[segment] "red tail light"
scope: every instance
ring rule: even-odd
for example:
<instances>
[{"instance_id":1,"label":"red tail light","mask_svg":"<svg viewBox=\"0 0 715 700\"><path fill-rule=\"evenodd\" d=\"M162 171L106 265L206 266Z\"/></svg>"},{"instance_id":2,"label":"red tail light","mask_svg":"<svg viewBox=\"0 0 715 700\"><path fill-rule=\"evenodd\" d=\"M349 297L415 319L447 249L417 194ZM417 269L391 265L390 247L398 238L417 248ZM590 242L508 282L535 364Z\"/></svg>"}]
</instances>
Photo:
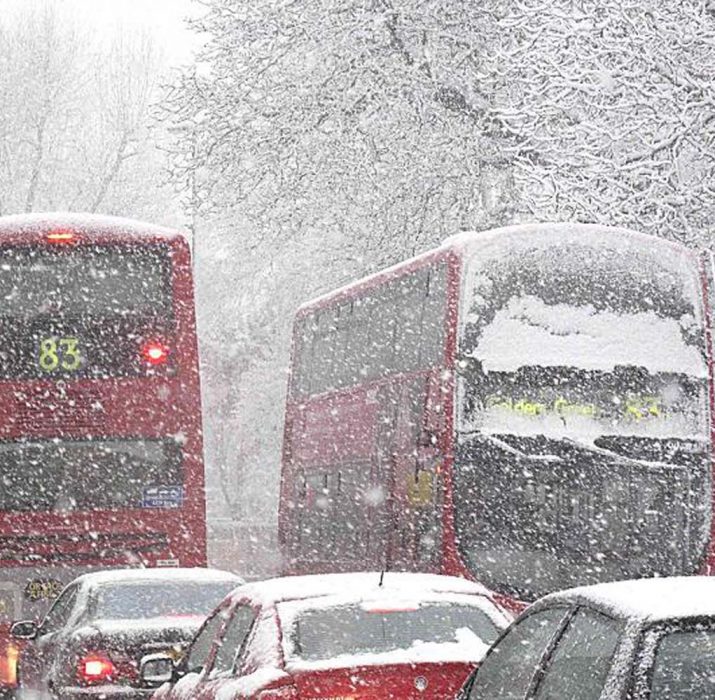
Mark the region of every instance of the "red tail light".
<instances>
[{"instance_id":1,"label":"red tail light","mask_svg":"<svg viewBox=\"0 0 715 700\"><path fill-rule=\"evenodd\" d=\"M93 652L88 654L81 658L78 664L78 674L81 680L87 684L100 683L110 681L117 675L114 663L105 654Z\"/></svg>"},{"instance_id":2,"label":"red tail light","mask_svg":"<svg viewBox=\"0 0 715 700\"><path fill-rule=\"evenodd\" d=\"M169 355L169 348L163 343L159 341L149 341L142 347L142 357L146 363L152 366L158 366L166 363Z\"/></svg>"},{"instance_id":3,"label":"red tail light","mask_svg":"<svg viewBox=\"0 0 715 700\"><path fill-rule=\"evenodd\" d=\"M10 641L5 650L4 655L0 656L0 687L4 686L15 687L17 680L17 663L19 652L18 647Z\"/></svg>"}]
</instances>

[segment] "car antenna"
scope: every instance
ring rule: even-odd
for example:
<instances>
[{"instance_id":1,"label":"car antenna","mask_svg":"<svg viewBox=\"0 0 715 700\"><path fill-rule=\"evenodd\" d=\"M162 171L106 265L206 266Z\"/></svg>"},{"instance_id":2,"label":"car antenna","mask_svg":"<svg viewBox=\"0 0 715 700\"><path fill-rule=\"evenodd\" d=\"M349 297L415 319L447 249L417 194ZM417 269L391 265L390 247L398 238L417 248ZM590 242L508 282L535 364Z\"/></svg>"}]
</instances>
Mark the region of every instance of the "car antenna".
<instances>
[{"instance_id":1,"label":"car antenna","mask_svg":"<svg viewBox=\"0 0 715 700\"><path fill-rule=\"evenodd\" d=\"M382 588L384 576L385 574L385 569L381 570L379 582L378 586Z\"/></svg>"}]
</instances>

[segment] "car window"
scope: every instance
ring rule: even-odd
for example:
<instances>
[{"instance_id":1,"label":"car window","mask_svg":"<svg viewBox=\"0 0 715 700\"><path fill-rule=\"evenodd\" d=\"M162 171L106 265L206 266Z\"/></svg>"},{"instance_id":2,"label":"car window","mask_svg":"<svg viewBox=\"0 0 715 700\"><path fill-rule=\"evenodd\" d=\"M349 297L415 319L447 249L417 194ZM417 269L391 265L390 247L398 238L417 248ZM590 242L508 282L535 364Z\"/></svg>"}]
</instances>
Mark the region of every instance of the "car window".
<instances>
[{"instance_id":1,"label":"car window","mask_svg":"<svg viewBox=\"0 0 715 700\"><path fill-rule=\"evenodd\" d=\"M160 617L186 617L194 616L205 618L216 606L236 585L235 581L211 583L187 581L161 582L134 581L130 582L115 582L104 584L98 587L93 616L97 619L144 619Z\"/></svg>"},{"instance_id":2,"label":"car window","mask_svg":"<svg viewBox=\"0 0 715 700\"><path fill-rule=\"evenodd\" d=\"M338 654L377 654L418 648L426 643L472 648L477 659L498 636L500 629L484 610L488 603L478 604L478 600L464 604L436 600L403 610L371 609L362 604L336 605L303 610L295 616L293 623L285 632L290 638L294 656L307 661L327 660Z\"/></svg>"},{"instance_id":3,"label":"car window","mask_svg":"<svg viewBox=\"0 0 715 700\"><path fill-rule=\"evenodd\" d=\"M40 627L40 635L54 633L66 625L72 614L77 596L78 586L68 586L60 595L47 613Z\"/></svg>"},{"instance_id":4,"label":"car window","mask_svg":"<svg viewBox=\"0 0 715 700\"><path fill-rule=\"evenodd\" d=\"M615 652L623 630L623 624L604 615L581 608L571 619L552 653L536 691L535 698L539 700L598 700L604 688Z\"/></svg>"},{"instance_id":5,"label":"car window","mask_svg":"<svg viewBox=\"0 0 715 700\"><path fill-rule=\"evenodd\" d=\"M529 690L534 675L550 643L560 629L568 610L567 608L553 608L531 614L517 621L490 651L479 668L469 695L469 700L523 700Z\"/></svg>"},{"instance_id":6,"label":"car window","mask_svg":"<svg viewBox=\"0 0 715 700\"><path fill-rule=\"evenodd\" d=\"M254 610L248 605L238 605L235 610L232 617L225 627L214 661L211 673L215 674L232 670L237 655L248 636L255 618Z\"/></svg>"},{"instance_id":7,"label":"car window","mask_svg":"<svg viewBox=\"0 0 715 700\"><path fill-rule=\"evenodd\" d=\"M667 634L662 638L657 648L653 670L650 696L651 700L681 700L712 697L715 686L715 630L706 628L698 630L678 631Z\"/></svg>"},{"instance_id":8,"label":"car window","mask_svg":"<svg viewBox=\"0 0 715 700\"><path fill-rule=\"evenodd\" d=\"M198 673L202 671L207 662L215 639L221 626L225 622L227 611L225 605L212 615L204 624L194 639L187 654L186 667L187 672L192 673Z\"/></svg>"}]
</instances>

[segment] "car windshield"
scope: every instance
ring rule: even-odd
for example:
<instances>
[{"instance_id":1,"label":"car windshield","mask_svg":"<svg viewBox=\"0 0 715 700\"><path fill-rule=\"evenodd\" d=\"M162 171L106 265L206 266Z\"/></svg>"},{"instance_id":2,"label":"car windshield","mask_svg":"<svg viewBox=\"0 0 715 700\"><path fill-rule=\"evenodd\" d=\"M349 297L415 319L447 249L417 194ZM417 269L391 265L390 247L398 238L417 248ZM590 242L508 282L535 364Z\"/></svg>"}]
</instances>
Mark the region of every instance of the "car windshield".
<instances>
[{"instance_id":1,"label":"car windshield","mask_svg":"<svg viewBox=\"0 0 715 700\"><path fill-rule=\"evenodd\" d=\"M142 582L107 584L101 586L97 594L94 619L141 619L163 617L183 617L206 616L237 583L231 581L210 583L175 581L170 583L148 583Z\"/></svg>"},{"instance_id":2,"label":"car windshield","mask_svg":"<svg viewBox=\"0 0 715 700\"><path fill-rule=\"evenodd\" d=\"M658 646L653 669L650 700L687 700L710 697L715 687L715 630L710 626L706 628L672 632L663 637Z\"/></svg>"},{"instance_id":3,"label":"car windshield","mask_svg":"<svg viewBox=\"0 0 715 700\"><path fill-rule=\"evenodd\" d=\"M396 608L360 603L305 610L299 613L293 621L291 639L294 656L306 661L325 660L344 655L380 654L397 650L406 650L426 644L472 645L476 659L480 657L488 645L495 640L500 630L495 623L482 608L472 605L437 602L401 606Z\"/></svg>"}]
</instances>

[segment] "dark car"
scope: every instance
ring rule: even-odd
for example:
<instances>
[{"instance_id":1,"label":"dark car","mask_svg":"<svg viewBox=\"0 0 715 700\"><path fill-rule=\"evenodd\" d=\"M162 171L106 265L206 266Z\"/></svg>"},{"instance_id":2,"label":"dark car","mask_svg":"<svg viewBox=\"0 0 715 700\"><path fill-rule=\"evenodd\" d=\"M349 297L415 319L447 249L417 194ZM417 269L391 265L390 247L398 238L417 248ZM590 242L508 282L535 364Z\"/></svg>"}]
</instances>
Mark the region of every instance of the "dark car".
<instances>
[{"instance_id":1,"label":"dark car","mask_svg":"<svg viewBox=\"0 0 715 700\"><path fill-rule=\"evenodd\" d=\"M39 625L29 620L13 624L12 633L15 638L29 640L21 653L18 668L20 696L73 700L77 698L116 698L129 699L146 697L152 693L142 688L138 670L140 658L148 653L177 650L188 643L207 615L226 594L243 581L231 573L204 569L127 569L88 574L78 577L64 589Z\"/></svg>"},{"instance_id":2,"label":"dark car","mask_svg":"<svg viewBox=\"0 0 715 700\"><path fill-rule=\"evenodd\" d=\"M278 578L238 587L207 620L178 665L166 655L156 654L144 658L141 671L147 682L169 681L156 692L155 700L276 700L280 699L333 700L383 699L406 700L442 700L455 694L496 636L511 620L482 586L459 578L411 573L350 573Z\"/></svg>"},{"instance_id":3,"label":"dark car","mask_svg":"<svg viewBox=\"0 0 715 700\"><path fill-rule=\"evenodd\" d=\"M715 577L675 577L616 582L572 589L545 597L524 612L490 649L482 664L470 678L458 697L462 700L639 700L703 700L715 698Z\"/></svg>"}]
</instances>

